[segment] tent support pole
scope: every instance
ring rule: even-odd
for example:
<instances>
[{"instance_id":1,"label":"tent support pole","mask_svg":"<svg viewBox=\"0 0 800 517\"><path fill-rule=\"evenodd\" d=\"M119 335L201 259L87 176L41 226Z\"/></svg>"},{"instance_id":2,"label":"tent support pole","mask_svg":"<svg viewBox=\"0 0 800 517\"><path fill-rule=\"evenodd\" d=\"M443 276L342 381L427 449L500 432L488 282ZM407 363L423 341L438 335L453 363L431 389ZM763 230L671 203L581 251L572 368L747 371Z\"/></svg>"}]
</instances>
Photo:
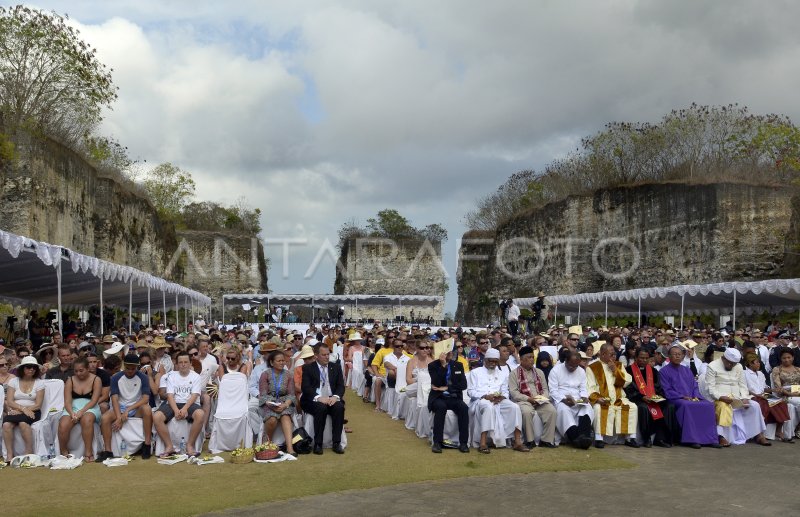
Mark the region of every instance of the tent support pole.
<instances>
[{"instance_id":1,"label":"tent support pole","mask_svg":"<svg viewBox=\"0 0 800 517\"><path fill-rule=\"evenodd\" d=\"M558 305L556 304L554 308L554 324L557 328L558 322L557 324L558 316Z\"/></svg>"},{"instance_id":2,"label":"tent support pole","mask_svg":"<svg viewBox=\"0 0 800 517\"><path fill-rule=\"evenodd\" d=\"M166 302L166 292L162 291L163 314L163 318L162 322L164 325L165 330L168 329Z\"/></svg>"},{"instance_id":3,"label":"tent support pole","mask_svg":"<svg viewBox=\"0 0 800 517\"><path fill-rule=\"evenodd\" d=\"M176 295L175 299L176 315L176 331L180 331L179 307L179 296L177 292Z\"/></svg>"},{"instance_id":4,"label":"tent support pole","mask_svg":"<svg viewBox=\"0 0 800 517\"><path fill-rule=\"evenodd\" d=\"M579 299L578 307L577 324L580 325L581 313L581 302Z\"/></svg>"},{"instance_id":5,"label":"tent support pole","mask_svg":"<svg viewBox=\"0 0 800 517\"><path fill-rule=\"evenodd\" d=\"M735 332L736 326L736 307L737 297L736 284L734 283L733 301L732 322L732 327Z\"/></svg>"},{"instance_id":6,"label":"tent support pole","mask_svg":"<svg viewBox=\"0 0 800 517\"><path fill-rule=\"evenodd\" d=\"M57 276L57 305L58 313L57 317L58 325L58 329L59 333L63 336L64 331L63 327L62 304L62 264L61 257L59 257L56 270Z\"/></svg>"},{"instance_id":7,"label":"tent support pole","mask_svg":"<svg viewBox=\"0 0 800 517\"><path fill-rule=\"evenodd\" d=\"M100 335L103 336L104 334L104 321L103 298L103 278L101 275L100 282Z\"/></svg>"},{"instance_id":8,"label":"tent support pole","mask_svg":"<svg viewBox=\"0 0 800 517\"><path fill-rule=\"evenodd\" d=\"M148 324L152 329L151 308L151 301L150 290L150 286L148 286L148 292L147 290L148 296L148 304L147 308L148 320Z\"/></svg>"},{"instance_id":9,"label":"tent support pole","mask_svg":"<svg viewBox=\"0 0 800 517\"><path fill-rule=\"evenodd\" d=\"M311 323L314 323L315 317L315 310L314 303L315 301L313 295L311 298Z\"/></svg>"},{"instance_id":10,"label":"tent support pole","mask_svg":"<svg viewBox=\"0 0 800 517\"><path fill-rule=\"evenodd\" d=\"M129 287L129 301L128 324L129 322L128 329L128 333L131 334L132 332L132 292L133 280L133 276L131 276Z\"/></svg>"},{"instance_id":11,"label":"tent support pole","mask_svg":"<svg viewBox=\"0 0 800 517\"><path fill-rule=\"evenodd\" d=\"M684 313L684 301L685 295L684 293L681 297L681 301L680 322L680 327L681 331L683 329Z\"/></svg>"},{"instance_id":12,"label":"tent support pole","mask_svg":"<svg viewBox=\"0 0 800 517\"><path fill-rule=\"evenodd\" d=\"M608 297L606 294L605 299L605 323L604 325L607 329L608 327Z\"/></svg>"},{"instance_id":13,"label":"tent support pole","mask_svg":"<svg viewBox=\"0 0 800 517\"><path fill-rule=\"evenodd\" d=\"M641 328L641 296L639 296L638 301L638 321L637 328Z\"/></svg>"}]
</instances>

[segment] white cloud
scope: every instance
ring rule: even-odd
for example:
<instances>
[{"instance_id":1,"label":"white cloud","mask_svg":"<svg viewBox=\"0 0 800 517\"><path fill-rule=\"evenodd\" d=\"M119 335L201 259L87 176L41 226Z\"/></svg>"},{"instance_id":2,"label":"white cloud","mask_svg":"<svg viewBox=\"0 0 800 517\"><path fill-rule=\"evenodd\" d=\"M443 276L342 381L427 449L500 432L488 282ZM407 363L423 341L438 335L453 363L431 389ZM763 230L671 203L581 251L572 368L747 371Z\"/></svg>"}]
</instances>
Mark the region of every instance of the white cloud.
<instances>
[{"instance_id":1,"label":"white cloud","mask_svg":"<svg viewBox=\"0 0 800 517\"><path fill-rule=\"evenodd\" d=\"M151 164L171 161L196 174L199 198L233 201L243 194L264 212L265 237L302 235L311 245L295 253L298 264L287 281L278 278L280 267L273 268L272 288L283 291L332 290L333 266L311 280L299 280L325 237L335 241L337 228L352 217L363 221L385 207L397 208L419 226L440 221L451 231L445 265L455 270L455 240L464 229L460 221L473 200L519 169L539 167L575 147L578 139L612 120L655 120L670 110L696 102L715 104L739 102L758 112L780 112L800 119L800 101L794 92L800 73L796 65L800 37L792 25L800 13L800 5L786 0L766 3L627 0L601 2L459 1L328 1L208 3L140 1L106 2L88 1L71 2L71 15L104 62L112 66L120 97L103 128ZM46 8L62 9L58 2L44 2ZM446 304L455 308L454 288ZM277 267L279 250L269 252Z\"/></svg>"}]
</instances>

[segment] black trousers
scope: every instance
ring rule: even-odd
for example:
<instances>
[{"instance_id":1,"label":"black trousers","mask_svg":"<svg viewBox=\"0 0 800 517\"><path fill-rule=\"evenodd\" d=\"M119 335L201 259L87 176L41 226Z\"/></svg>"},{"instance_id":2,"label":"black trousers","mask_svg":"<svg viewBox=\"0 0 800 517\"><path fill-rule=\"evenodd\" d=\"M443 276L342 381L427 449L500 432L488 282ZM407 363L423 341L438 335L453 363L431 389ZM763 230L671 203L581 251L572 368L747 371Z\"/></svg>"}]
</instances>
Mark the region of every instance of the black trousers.
<instances>
[{"instance_id":1,"label":"black trousers","mask_svg":"<svg viewBox=\"0 0 800 517\"><path fill-rule=\"evenodd\" d=\"M666 443L673 444L672 428L676 419L674 405L663 403L659 405L663 415L662 419L654 420L646 403L642 402L637 402L639 430L643 441L649 440L654 433L656 441L662 441Z\"/></svg>"},{"instance_id":2,"label":"black trousers","mask_svg":"<svg viewBox=\"0 0 800 517\"><path fill-rule=\"evenodd\" d=\"M509 321L508 324L508 329L512 336L516 337L519 327L519 323L516 319L515 321Z\"/></svg>"},{"instance_id":3,"label":"black trousers","mask_svg":"<svg viewBox=\"0 0 800 517\"><path fill-rule=\"evenodd\" d=\"M343 401L338 401L331 406L317 402L312 402L311 406L307 406L307 412L312 414L314 419L314 444L321 446L323 441L323 435L326 423L326 418L331 415L332 423L332 442L334 446L340 443L344 422L344 416L345 410Z\"/></svg>"},{"instance_id":4,"label":"black trousers","mask_svg":"<svg viewBox=\"0 0 800 517\"><path fill-rule=\"evenodd\" d=\"M462 398L446 397L441 397L432 402L432 412L434 413L433 426L433 439L434 443L441 443L443 440L443 430L447 411L452 410L456 415L458 420L459 434L459 441L460 445L468 444L469 438L469 422L468 407L465 403Z\"/></svg>"}]
</instances>

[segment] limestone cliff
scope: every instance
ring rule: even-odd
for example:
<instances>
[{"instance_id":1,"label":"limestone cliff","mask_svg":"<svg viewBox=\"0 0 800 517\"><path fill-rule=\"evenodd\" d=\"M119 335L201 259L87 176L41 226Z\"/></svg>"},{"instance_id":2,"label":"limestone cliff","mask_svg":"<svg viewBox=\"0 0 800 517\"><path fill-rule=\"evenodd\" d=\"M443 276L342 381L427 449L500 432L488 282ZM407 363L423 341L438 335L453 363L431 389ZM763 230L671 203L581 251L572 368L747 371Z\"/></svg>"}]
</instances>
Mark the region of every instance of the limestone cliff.
<instances>
[{"instance_id":1,"label":"limestone cliff","mask_svg":"<svg viewBox=\"0 0 800 517\"><path fill-rule=\"evenodd\" d=\"M794 188L729 183L711 184L666 183L604 189L587 196L574 196L516 216L492 234L470 232L465 234L460 251L458 283L459 299L457 318L467 322L486 321L490 312L495 311L498 297L533 297L540 290L548 294L567 294L663 285L761 279L795 276L798 233L797 214L792 214Z\"/></svg>"},{"instance_id":2,"label":"limestone cliff","mask_svg":"<svg viewBox=\"0 0 800 517\"><path fill-rule=\"evenodd\" d=\"M447 281L442 263L441 243L415 239L396 240L363 238L351 238L342 246L340 260L342 268L338 268L334 288L335 294L423 295L444 297L447 290ZM382 307L359 307L359 315L363 318L387 319L402 316L410 320L412 307L402 307L398 304L394 306ZM431 317L436 320L442 320L444 307L442 302L432 308L413 307L415 319Z\"/></svg>"},{"instance_id":3,"label":"limestone cliff","mask_svg":"<svg viewBox=\"0 0 800 517\"><path fill-rule=\"evenodd\" d=\"M267 266L262 243L257 237L250 234L231 232L181 230L177 232L178 248L185 259L185 285L211 297L215 305L215 311L221 311L222 295L228 293L268 293L266 272Z\"/></svg>"},{"instance_id":4,"label":"limestone cliff","mask_svg":"<svg viewBox=\"0 0 800 517\"><path fill-rule=\"evenodd\" d=\"M35 239L68 247L78 252L132 267L191 287L210 296L218 303L221 292L266 291L266 264L260 240L255 236L232 232L217 232L207 235L203 232L177 232L172 222L163 222L146 196L133 184L111 177L105 177L75 152L51 140L19 136L14 139L15 157L0 165L0 228ZM200 281L196 266L210 273ZM194 262L188 259L188 249L195 258ZM248 263L247 269L240 266L242 260Z\"/></svg>"}]
</instances>

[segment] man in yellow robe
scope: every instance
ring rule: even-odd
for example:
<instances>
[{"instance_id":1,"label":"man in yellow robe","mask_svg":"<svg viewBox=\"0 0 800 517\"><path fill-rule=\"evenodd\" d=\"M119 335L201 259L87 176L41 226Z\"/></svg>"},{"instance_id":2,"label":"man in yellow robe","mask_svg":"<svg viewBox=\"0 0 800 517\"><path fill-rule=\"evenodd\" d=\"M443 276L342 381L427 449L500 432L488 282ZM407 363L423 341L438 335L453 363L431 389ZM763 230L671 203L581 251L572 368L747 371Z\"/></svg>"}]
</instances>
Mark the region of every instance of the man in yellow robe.
<instances>
[{"instance_id":1,"label":"man in yellow robe","mask_svg":"<svg viewBox=\"0 0 800 517\"><path fill-rule=\"evenodd\" d=\"M616 359L614 348L610 343L603 342L600 346L599 360L592 363L586 368L587 388L589 395L589 400L594 409L595 446L602 449L605 445L604 436L624 435L625 445L636 448L640 447L635 439L638 415L637 407L627 399L623 388L632 382L632 377Z\"/></svg>"}]
</instances>

